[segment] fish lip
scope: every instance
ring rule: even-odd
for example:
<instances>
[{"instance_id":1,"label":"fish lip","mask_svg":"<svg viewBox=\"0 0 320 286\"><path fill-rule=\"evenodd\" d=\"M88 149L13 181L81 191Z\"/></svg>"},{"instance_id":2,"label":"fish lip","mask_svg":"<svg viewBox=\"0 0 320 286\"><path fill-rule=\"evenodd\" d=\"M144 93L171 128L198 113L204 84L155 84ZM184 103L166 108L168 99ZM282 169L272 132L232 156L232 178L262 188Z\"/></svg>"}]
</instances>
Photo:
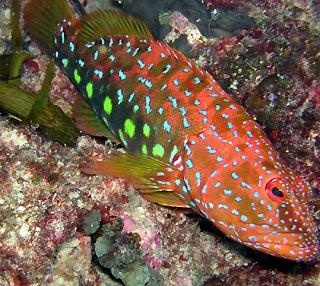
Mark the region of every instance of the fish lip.
<instances>
[{"instance_id":1,"label":"fish lip","mask_svg":"<svg viewBox=\"0 0 320 286\"><path fill-rule=\"evenodd\" d=\"M320 246L318 240L315 233L310 233L310 237L315 239L311 239L312 245L302 246L297 245L297 241L293 242L290 241L290 237L291 239L293 234L297 235L305 233L303 232L291 232L277 231L276 233L272 233L272 231L267 232L266 229L260 228L265 231L261 232L259 231L253 235L256 239L256 241L253 241L248 238L244 243L248 245L259 251L262 251L275 256L291 260L305 262L315 260L319 256ZM287 242L280 242L281 235L287 237ZM270 242L274 237L279 242ZM286 250L285 253L282 251ZM303 241L300 242L303 243Z\"/></svg>"}]
</instances>

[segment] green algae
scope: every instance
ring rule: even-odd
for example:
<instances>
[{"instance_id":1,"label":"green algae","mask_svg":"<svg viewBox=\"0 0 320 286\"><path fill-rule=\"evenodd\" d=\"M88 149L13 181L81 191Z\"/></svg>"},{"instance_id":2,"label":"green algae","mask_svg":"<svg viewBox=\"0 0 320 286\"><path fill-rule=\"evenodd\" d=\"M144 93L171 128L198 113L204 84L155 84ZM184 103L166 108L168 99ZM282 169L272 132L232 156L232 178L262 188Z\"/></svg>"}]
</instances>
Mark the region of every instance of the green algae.
<instances>
[{"instance_id":1,"label":"green algae","mask_svg":"<svg viewBox=\"0 0 320 286\"><path fill-rule=\"evenodd\" d=\"M24 60L33 57L29 54L22 52L22 43L21 32L19 26L19 19L21 4L20 0L11 0L11 17L12 45L12 49L10 54L0 55L0 109L8 113L17 117L26 123L38 126L40 130L46 134L51 140L55 140L62 144L69 145L73 145L78 135L78 131L73 121L63 112L61 108L51 103L49 99L51 83L54 75L54 64L52 60L48 65L45 79L39 94L26 91L19 88L20 80L21 66Z\"/></svg>"}]
</instances>

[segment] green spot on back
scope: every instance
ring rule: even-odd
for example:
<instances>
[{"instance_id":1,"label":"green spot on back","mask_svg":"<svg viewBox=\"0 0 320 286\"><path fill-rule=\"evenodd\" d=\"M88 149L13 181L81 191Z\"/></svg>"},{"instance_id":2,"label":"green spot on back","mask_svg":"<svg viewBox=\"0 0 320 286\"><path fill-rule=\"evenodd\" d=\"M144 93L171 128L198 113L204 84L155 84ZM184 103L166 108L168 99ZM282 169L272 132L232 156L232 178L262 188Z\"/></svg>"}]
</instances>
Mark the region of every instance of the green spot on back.
<instances>
[{"instance_id":1,"label":"green spot on back","mask_svg":"<svg viewBox=\"0 0 320 286\"><path fill-rule=\"evenodd\" d=\"M62 60L63 67L66 68L68 64L68 59L64 58Z\"/></svg>"},{"instance_id":2,"label":"green spot on back","mask_svg":"<svg viewBox=\"0 0 320 286\"><path fill-rule=\"evenodd\" d=\"M93 85L90 81L89 83L87 83L86 87L86 91L89 99L92 97L93 93Z\"/></svg>"},{"instance_id":3,"label":"green spot on back","mask_svg":"<svg viewBox=\"0 0 320 286\"><path fill-rule=\"evenodd\" d=\"M151 137L150 136L150 127L146 122L143 126L143 135L147 138Z\"/></svg>"},{"instance_id":4,"label":"green spot on back","mask_svg":"<svg viewBox=\"0 0 320 286\"><path fill-rule=\"evenodd\" d=\"M139 104L138 106L137 104L133 106L133 112L136 113L139 109Z\"/></svg>"},{"instance_id":5,"label":"green spot on back","mask_svg":"<svg viewBox=\"0 0 320 286\"><path fill-rule=\"evenodd\" d=\"M103 103L104 110L106 113L106 114L110 115L112 111L112 101L110 97L108 96L107 95L104 101L104 105Z\"/></svg>"},{"instance_id":6,"label":"green spot on back","mask_svg":"<svg viewBox=\"0 0 320 286\"><path fill-rule=\"evenodd\" d=\"M143 154L147 155L148 153L147 147L146 144L143 144L141 150Z\"/></svg>"},{"instance_id":7,"label":"green spot on back","mask_svg":"<svg viewBox=\"0 0 320 286\"><path fill-rule=\"evenodd\" d=\"M131 138L135 135L135 125L132 120L128 118L128 119L125 120L124 125L124 130L127 135Z\"/></svg>"},{"instance_id":8,"label":"green spot on back","mask_svg":"<svg viewBox=\"0 0 320 286\"><path fill-rule=\"evenodd\" d=\"M162 145L160 144L155 144L153 147L152 152L153 156L157 156L161 158L164 156L165 152L165 151Z\"/></svg>"},{"instance_id":9,"label":"green spot on back","mask_svg":"<svg viewBox=\"0 0 320 286\"><path fill-rule=\"evenodd\" d=\"M119 137L122 142L125 146L126 148L128 146L127 142L124 137L123 134L122 130L120 128L118 131Z\"/></svg>"},{"instance_id":10,"label":"green spot on back","mask_svg":"<svg viewBox=\"0 0 320 286\"><path fill-rule=\"evenodd\" d=\"M178 149L176 145L175 144L171 152L170 153L170 160L169 158L170 162L171 162L176 154L178 153Z\"/></svg>"},{"instance_id":11,"label":"green spot on back","mask_svg":"<svg viewBox=\"0 0 320 286\"><path fill-rule=\"evenodd\" d=\"M74 78L77 84L79 84L81 82L81 78L79 74L78 75L78 71L76 68L74 71Z\"/></svg>"}]
</instances>

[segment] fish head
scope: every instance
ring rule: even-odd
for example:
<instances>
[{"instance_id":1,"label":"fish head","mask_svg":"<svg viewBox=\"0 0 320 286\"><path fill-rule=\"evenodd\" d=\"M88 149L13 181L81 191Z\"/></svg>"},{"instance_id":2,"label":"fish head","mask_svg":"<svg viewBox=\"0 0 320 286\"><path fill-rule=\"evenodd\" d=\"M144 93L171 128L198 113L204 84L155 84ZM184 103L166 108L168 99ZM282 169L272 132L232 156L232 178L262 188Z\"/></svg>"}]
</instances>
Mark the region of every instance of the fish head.
<instances>
[{"instance_id":1,"label":"fish head","mask_svg":"<svg viewBox=\"0 0 320 286\"><path fill-rule=\"evenodd\" d=\"M284 166L280 169L278 165L277 169L268 168L268 173L263 176L257 175L256 180L256 184L251 183L252 189L244 193L242 188L241 200L243 205L236 203L238 206L237 210L238 216L236 222L231 220L227 223L228 227L232 226L233 230L232 238L252 248L275 256L297 261L307 261L314 260L319 254L318 228L310 210L308 204L311 192L311 188L309 184L301 178L295 175ZM237 197L232 199L236 201Z\"/></svg>"}]
</instances>

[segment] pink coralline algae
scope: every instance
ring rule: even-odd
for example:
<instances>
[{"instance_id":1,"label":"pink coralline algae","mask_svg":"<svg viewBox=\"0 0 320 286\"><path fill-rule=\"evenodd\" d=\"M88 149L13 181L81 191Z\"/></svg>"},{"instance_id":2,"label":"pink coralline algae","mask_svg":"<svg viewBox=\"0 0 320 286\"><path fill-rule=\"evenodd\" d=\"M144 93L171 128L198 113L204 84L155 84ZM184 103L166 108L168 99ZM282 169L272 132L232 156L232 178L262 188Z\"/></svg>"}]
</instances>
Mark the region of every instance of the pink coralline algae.
<instances>
[{"instance_id":1,"label":"pink coralline algae","mask_svg":"<svg viewBox=\"0 0 320 286\"><path fill-rule=\"evenodd\" d=\"M30 127L3 113L0 118L0 285L8 286L33 285L122 285L110 278L109 274L96 264L91 263L94 235L83 230L82 221L91 209L99 209L102 221L107 223L110 217L123 219L124 225L121 233L137 233L140 237L140 247L144 253L143 258L163 276L165 286L256 285L264 286L275 285L300 285L315 286L320 285L320 265L318 260L307 265L289 262L254 252L229 240L209 224L197 217L161 207L146 201L125 180L100 176L88 176L79 171L91 159L101 158L112 152L118 152L112 143L82 135L74 148L68 148L49 140L34 126ZM212 39L206 34L207 42L195 41L193 51L195 60L206 68L257 120L270 136L280 153L292 167L312 184L315 198L311 199L316 219L320 221L320 166L319 162L320 146L320 99L319 66L319 22L316 3L312 6L310 1L207 1L210 8L218 11L229 8L250 16L254 22L254 26L244 30L239 34ZM70 110L76 91L68 79L57 70L50 96L67 114ZM38 90L42 81L46 66L46 60L33 45L32 51L39 55L33 60L39 68L39 74L35 73L34 64L27 63L22 75L22 86L31 90ZM7 17L0 17L1 52L5 51L10 40ZM0 7L0 15L7 15L9 0ZM96 1L85 1L92 6L98 5ZM210 20L213 27L215 18Z\"/></svg>"}]
</instances>

